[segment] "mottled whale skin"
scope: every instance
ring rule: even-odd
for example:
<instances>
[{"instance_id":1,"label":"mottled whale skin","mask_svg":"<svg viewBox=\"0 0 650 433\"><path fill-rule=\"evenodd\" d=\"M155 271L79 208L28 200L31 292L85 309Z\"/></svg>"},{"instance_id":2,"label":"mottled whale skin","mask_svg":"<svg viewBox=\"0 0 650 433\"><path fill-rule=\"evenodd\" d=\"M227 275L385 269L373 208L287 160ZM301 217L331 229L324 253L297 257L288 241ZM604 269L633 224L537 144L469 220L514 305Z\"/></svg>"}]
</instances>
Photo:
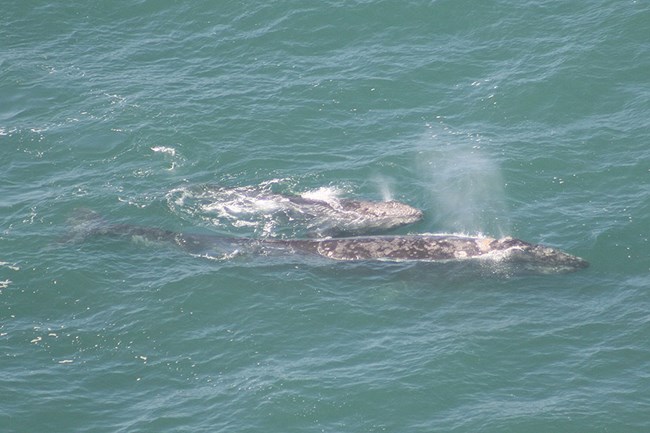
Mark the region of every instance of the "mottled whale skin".
<instances>
[{"instance_id":1,"label":"mottled whale skin","mask_svg":"<svg viewBox=\"0 0 650 433\"><path fill-rule=\"evenodd\" d=\"M283 242L299 251L308 251L335 260L348 260L416 261L435 262L458 261L473 259L525 264L554 272L572 271L588 267L588 262L583 259L544 245L534 244L510 237L498 239L487 237L475 237L452 235L410 235L406 236L378 236L337 238L318 240L285 240L272 242Z\"/></svg>"},{"instance_id":2,"label":"mottled whale skin","mask_svg":"<svg viewBox=\"0 0 650 433\"><path fill-rule=\"evenodd\" d=\"M379 201L344 199L338 199L334 201L328 201L305 198L297 196L285 196L287 200L297 207L303 213L310 213L327 217L331 226L330 231L338 229L339 232L360 232L374 230L388 230L420 221L423 217L422 211L404 203L392 200L388 201Z\"/></svg>"},{"instance_id":3,"label":"mottled whale skin","mask_svg":"<svg viewBox=\"0 0 650 433\"><path fill-rule=\"evenodd\" d=\"M86 236L99 235L125 237L157 242L164 241L173 243L193 254L215 257L227 257L240 254L269 255L280 254L306 254L341 261L446 262L455 261L478 260L488 263L506 263L543 273L571 272L588 267L589 263L582 258L568 254L552 247L530 243L511 237L500 238L447 235L365 236L319 239L258 239L225 237L208 234L181 233L159 229L128 225L98 225L87 231Z\"/></svg>"}]
</instances>

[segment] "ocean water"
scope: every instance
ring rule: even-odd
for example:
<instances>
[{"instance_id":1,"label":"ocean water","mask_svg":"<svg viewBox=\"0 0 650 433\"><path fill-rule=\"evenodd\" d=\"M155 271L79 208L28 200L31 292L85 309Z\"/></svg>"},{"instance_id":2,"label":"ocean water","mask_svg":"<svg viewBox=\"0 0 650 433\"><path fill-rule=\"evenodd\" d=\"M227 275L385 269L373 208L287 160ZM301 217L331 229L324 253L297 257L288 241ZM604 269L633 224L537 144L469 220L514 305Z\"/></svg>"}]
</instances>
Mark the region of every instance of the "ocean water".
<instances>
[{"instance_id":1,"label":"ocean water","mask_svg":"<svg viewBox=\"0 0 650 433\"><path fill-rule=\"evenodd\" d=\"M11 432L650 432L650 230L650 5L645 1L319 1L163 1L63 2L41 0L3 4L0 33L0 431ZM562 275L476 274L461 264L316 262L304 257L207 259L160 243L70 236L79 230L78 210L90 209L111 222L224 235L287 238L298 234L290 220L221 218L197 192L207 187L260 188L272 192L402 201L425 211L425 219L392 233L455 233L507 235L556 247L589 260L589 269Z\"/></svg>"}]
</instances>

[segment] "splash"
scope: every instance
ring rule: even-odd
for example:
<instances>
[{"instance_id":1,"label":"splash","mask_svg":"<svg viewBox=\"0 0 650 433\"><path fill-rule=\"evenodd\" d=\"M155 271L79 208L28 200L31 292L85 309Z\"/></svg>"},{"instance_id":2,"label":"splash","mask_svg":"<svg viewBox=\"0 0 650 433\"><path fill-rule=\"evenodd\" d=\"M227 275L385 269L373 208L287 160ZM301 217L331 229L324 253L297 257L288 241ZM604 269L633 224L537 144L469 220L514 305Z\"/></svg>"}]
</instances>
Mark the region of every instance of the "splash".
<instances>
[{"instance_id":1,"label":"splash","mask_svg":"<svg viewBox=\"0 0 650 433\"><path fill-rule=\"evenodd\" d=\"M426 141L429 148L420 152L419 157L422 172L430 186L430 193L433 206L431 212L439 228L459 233L477 234L488 233L503 236L509 232L504 189L504 184L498 164L476 142L472 142L475 138L452 136L455 142L461 137L463 143L439 143L435 135Z\"/></svg>"},{"instance_id":2,"label":"splash","mask_svg":"<svg viewBox=\"0 0 650 433\"><path fill-rule=\"evenodd\" d=\"M335 187L322 187L315 189L306 191L299 194L302 198L313 200L317 200L329 203L337 202L344 191L340 189Z\"/></svg>"}]
</instances>

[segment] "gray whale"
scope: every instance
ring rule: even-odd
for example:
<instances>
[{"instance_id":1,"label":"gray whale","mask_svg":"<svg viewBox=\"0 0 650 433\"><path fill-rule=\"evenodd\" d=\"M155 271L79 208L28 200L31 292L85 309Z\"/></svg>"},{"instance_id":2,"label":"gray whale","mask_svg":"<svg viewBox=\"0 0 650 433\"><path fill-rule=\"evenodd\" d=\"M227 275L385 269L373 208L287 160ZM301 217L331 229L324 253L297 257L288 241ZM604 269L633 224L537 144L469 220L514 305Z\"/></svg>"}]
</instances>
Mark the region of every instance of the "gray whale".
<instances>
[{"instance_id":1,"label":"gray whale","mask_svg":"<svg viewBox=\"0 0 650 433\"><path fill-rule=\"evenodd\" d=\"M160 229L123 224L115 225L94 224L86 228L83 236L110 236L150 242L170 242L193 254L215 258L223 258L247 254L268 256L282 254L308 255L341 261L446 262L478 261L482 263L504 263L543 273L555 273L575 271L590 266L586 260L551 247L527 242L511 237L500 238L444 235L364 236L320 239L258 239L217 236L213 234L182 233Z\"/></svg>"},{"instance_id":2,"label":"gray whale","mask_svg":"<svg viewBox=\"0 0 650 433\"><path fill-rule=\"evenodd\" d=\"M302 213L311 213L316 216L321 215L320 220L328 219L319 223L323 228L320 232L331 233L335 232L342 233L360 233L369 231L388 230L420 221L423 217L422 211L404 203L392 200L388 201L379 201L344 199L333 201L324 201L291 196L286 199L293 204L300 207Z\"/></svg>"},{"instance_id":3,"label":"gray whale","mask_svg":"<svg viewBox=\"0 0 650 433\"><path fill-rule=\"evenodd\" d=\"M543 272L559 272L572 271L588 267L588 261L547 246L529 243L512 237L499 238L462 236L456 235L408 235L406 236L380 236L337 238L318 240L288 240L280 241L299 251L308 251L330 259L339 260L423 261L428 262L442 262L472 260L482 260L487 262L519 264L527 268Z\"/></svg>"},{"instance_id":4,"label":"gray whale","mask_svg":"<svg viewBox=\"0 0 650 433\"><path fill-rule=\"evenodd\" d=\"M269 222L272 226L289 227L300 235L305 232L319 236L334 236L368 234L392 229L420 221L423 217L422 211L407 204L395 200L387 201L363 200L340 198L329 194L299 195L289 195L273 193L258 187L248 187L228 188L209 186L176 188L168 193L168 201L170 208L177 213L202 217L221 227L228 226L240 227L242 223L247 226L266 226Z\"/></svg>"}]
</instances>

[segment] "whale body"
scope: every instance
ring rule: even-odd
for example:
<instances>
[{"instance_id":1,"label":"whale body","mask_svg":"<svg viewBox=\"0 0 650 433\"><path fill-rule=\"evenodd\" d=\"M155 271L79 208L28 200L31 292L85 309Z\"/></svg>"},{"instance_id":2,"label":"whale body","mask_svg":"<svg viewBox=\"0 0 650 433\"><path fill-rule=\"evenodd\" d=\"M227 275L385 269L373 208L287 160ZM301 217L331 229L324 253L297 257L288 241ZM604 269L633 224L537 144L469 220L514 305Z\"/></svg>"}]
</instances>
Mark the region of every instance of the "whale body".
<instances>
[{"instance_id":1,"label":"whale body","mask_svg":"<svg viewBox=\"0 0 650 433\"><path fill-rule=\"evenodd\" d=\"M310 215L324 228L341 232L357 232L381 230L388 230L420 221L423 217L422 211L404 203L392 200L388 201L378 201L347 199L325 200L306 198L299 196L281 196L281 200L285 200L292 205L287 208L304 215Z\"/></svg>"},{"instance_id":2,"label":"whale body","mask_svg":"<svg viewBox=\"0 0 650 433\"><path fill-rule=\"evenodd\" d=\"M388 230L420 221L423 217L422 211L407 204L395 200L385 201L363 200L340 198L330 193L307 193L303 195L289 195L273 193L256 187L225 188L209 186L172 189L168 195L168 202L173 211L180 213L187 213L209 219L218 226L266 226L270 223L277 226L288 225L298 233L302 231L319 236L333 236L365 234Z\"/></svg>"},{"instance_id":3,"label":"whale body","mask_svg":"<svg viewBox=\"0 0 650 433\"><path fill-rule=\"evenodd\" d=\"M227 237L210 234L184 233L125 224L115 225L99 224L87 230L84 236L106 236L127 238L152 242L170 242L193 254L215 258L231 257L235 255L261 255L266 256L282 254L308 255L341 261L441 262L479 261L483 263L504 263L543 273L555 273L575 271L590 266L586 260L551 247L527 242L516 238L506 237L498 239L489 237L439 234L423 235L365 236L317 239L256 239L240 237Z\"/></svg>"},{"instance_id":4,"label":"whale body","mask_svg":"<svg viewBox=\"0 0 650 433\"><path fill-rule=\"evenodd\" d=\"M577 270L588 267L588 262L581 258L548 246L530 243L511 237L497 239L489 237L477 237L453 235L408 235L404 236L379 236L336 238L319 240L285 240L272 242L283 242L299 251L311 252L330 259L351 261L356 260L406 261L441 262L471 260L481 260L495 262L519 264L531 269L547 272L560 272Z\"/></svg>"}]
</instances>

